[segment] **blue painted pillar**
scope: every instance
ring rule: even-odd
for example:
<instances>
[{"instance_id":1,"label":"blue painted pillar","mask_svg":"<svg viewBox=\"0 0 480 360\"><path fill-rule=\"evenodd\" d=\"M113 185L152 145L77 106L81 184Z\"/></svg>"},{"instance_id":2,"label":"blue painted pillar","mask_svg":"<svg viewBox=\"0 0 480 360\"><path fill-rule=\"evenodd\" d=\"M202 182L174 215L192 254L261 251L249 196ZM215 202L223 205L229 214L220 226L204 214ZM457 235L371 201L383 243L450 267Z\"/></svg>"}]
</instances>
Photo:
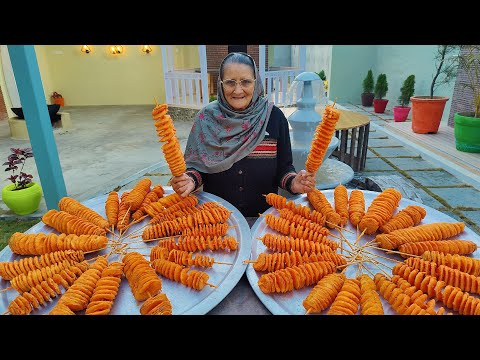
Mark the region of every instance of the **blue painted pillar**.
<instances>
[{"instance_id":1,"label":"blue painted pillar","mask_svg":"<svg viewBox=\"0 0 480 360\"><path fill-rule=\"evenodd\" d=\"M67 194L59 159L48 110L35 52L33 45L8 45L8 49L15 78L21 102L29 136L46 203L48 209L58 209L58 201Z\"/></svg>"}]
</instances>

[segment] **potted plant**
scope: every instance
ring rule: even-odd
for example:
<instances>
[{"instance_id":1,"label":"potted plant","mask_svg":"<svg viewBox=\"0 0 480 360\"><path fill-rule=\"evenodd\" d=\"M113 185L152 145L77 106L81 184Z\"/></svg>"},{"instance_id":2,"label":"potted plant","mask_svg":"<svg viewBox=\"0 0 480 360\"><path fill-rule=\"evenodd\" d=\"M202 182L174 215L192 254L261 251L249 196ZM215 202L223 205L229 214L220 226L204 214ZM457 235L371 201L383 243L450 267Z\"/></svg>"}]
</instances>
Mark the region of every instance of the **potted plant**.
<instances>
[{"instance_id":1,"label":"potted plant","mask_svg":"<svg viewBox=\"0 0 480 360\"><path fill-rule=\"evenodd\" d=\"M405 79L401 88L401 93L398 99L400 106L393 106L394 122L404 122L407 118L411 107L408 106L410 102L410 98L412 97L414 93L415 79L415 75L411 74Z\"/></svg>"},{"instance_id":2,"label":"potted plant","mask_svg":"<svg viewBox=\"0 0 480 360\"><path fill-rule=\"evenodd\" d=\"M42 195L42 190L39 184L32 181L33 177L32 175L24 172L23 171L27 158L33 157L33 153L31 148L11 148L12 153L8 156L7 160L8 161L2 164L7 166L6 171L12 171L11 175L8 179L12 184L6 185L2 190L2 198L7 207L16 214L21 215L26 215L34 212L38 209ZM16 172L21 164L20 169L17 174Z\"/></svg>"},{"instance_id":3,"label":"potted plant","mask_svg":"<svg viewBox=\"0 0 480 360\"><path fill-rule=\"evenodd\" d=\"M459 49L459 45L438 45L436 54L434 58L435 62L435 73L432 79L429 96L415 96L411 97L412 107L412 130L416 133L437 133L446 103L450 98L443 96L434 96L434 91L441 85L447 84L456 77L456 63L454 55Z\"/></svg>"},{"instance_id":4,"label":"potted plant","mask_svg":"<svg viewBox=\"0 0 480 360\"><path fill-rule=\"evenodd\" d=\"M386 76L386 74L381 73L383 74L379 74L375 85L374 96L373 104L375 113L384 113L386 107L388 102L388 99L383 99L383 98L386 94L388 91L388 84Z\"/></svg>"},{"instance_id":5,"label":"potted plant","mask_svg":"<svg viewBox=\"0 0 480 360\"><path fill-rule=\"evenodd\" d=\"M456 141L456 149L461 151L479 153L480 151L480 45L463 45L457 58L458 64L458 69L462 71L464 76L459 76L457 80L463 88L469 89L473 96L470 111L454 113L454 133Z\"/></svg>"},{"instance_id":6,"label":"potted plant","mask_svg":"<svg viewBox=\"0 0 480 360\"><path fill-rule=\"evenodd\" d=\"M372 70L370 69L367 74L362 83L363 91L362 95L361 93L362 106L369 107L371 107L373 103L374 95L373 91L374 89L374 79Z\"/></svg>"}]
</instances>

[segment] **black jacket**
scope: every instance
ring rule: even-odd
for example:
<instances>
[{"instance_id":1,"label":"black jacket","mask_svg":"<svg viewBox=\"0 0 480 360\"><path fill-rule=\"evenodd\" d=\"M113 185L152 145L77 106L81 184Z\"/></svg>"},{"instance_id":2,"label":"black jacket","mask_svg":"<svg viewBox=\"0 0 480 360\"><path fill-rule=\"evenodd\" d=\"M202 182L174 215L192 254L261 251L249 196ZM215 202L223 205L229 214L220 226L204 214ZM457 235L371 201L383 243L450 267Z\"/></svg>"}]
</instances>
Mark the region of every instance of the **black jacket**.
<instances>
[{"instance_id":1,"label":"black jacket","mask_svg":"<svg viewBox=\"0 0 480 360\"><path fill-rule=\"evenodd\" d=\"M273 106L264 136L264 140L246 157L238 161L228 170L212 174L202 173L193 168L187 168L187 174L195 180L196 189L203 185L203 190L221 197L233 205L246 217L255 217L262 213L271 206L266 203L264 195L271 193L278 193L278 186L291 193L291 183L296 173L293 164L288 122L282 111L278 107Z\"/></svg>"}]
</instances>

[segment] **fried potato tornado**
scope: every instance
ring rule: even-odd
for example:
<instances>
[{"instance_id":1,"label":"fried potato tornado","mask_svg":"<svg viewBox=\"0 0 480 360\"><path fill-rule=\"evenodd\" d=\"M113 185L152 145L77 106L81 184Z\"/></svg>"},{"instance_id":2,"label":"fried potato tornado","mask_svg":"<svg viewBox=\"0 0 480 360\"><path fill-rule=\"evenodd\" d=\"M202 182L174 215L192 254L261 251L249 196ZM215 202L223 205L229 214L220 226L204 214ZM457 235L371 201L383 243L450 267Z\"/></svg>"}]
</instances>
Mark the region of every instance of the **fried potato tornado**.
<instances>
[{"instance_id":1,"label":"fried potato tornado","mask_svg":"<svg viewBox=\"0 0 480 360\"><path fill-rule=\"evenodd\" d=\"M300 238L316 242L323 242L327 241L332 242L334 241L325 237L330 233L329 230L323 227L318 224L310 223L315 225L310 228L306 228L302 225L298 225L286 219L283 219L272 214L267 214L265 217L265 221L268 227L281 233L285 235L289 235L296 238Z\"/></svg>"},{"instance_id":2,"label":"fried potato tornado","mask_svg":"<svg viewBox=\"0 0 480 360\"><path fill-rule=\"evenodd\" d=\"M347 278L344 282L342 286L340 291L335 298L327 314L330 315L352 315L356 314L359 306L361 294L360 289L360 284L359 280L355 279Z\"/></svg>"},{"instance_id":3,"label":"fried potato tornado","mask_svg":"<svg viewBox=\"0 0 480 360\"><path fill-rule=\"evenodd\" d=\"M140 308L141 315L172 315L172 307L171 303L165 293L160 293L156 295L149 298L144 302Z\"/></svg>"},{"instance_id":4,"label":"fried potato tornado","mask_svg":"<svg viewBox=\"0 0 480 360\"><path fill-rule=\"evenodd\" d=\"M101 273L100 279L97 282L85 312L86 315L106 315L110 313L114 301L117 295L123 273L123 268L124 264L120 262L111 262Z\"/></svg>"},{"instance_id":5,"label":"fried potato tornado","mask_svg":"<svg viewBox=\"0 0 480 360\"><path fill-rule=\"evenodd\" d=\"M360 298L360 311L361 315L383 315L384 311L382 303L380 298L376 290L376 286L374 281L368 274L363 274L358 277L360 284L361 295Z\"/></svg>"},{"instance_id":6,"label":"fried potato tornado","mask_svg":"<svg viewBox=\"0 0 480 360\"><path fill-rule=\"evenodd\" d=\"M117 191L113 191L108 194L105 204L105 211L109 225L109 227L115 226L117 225L119 208L119 199Z\"/></svg>"},{"instance_id":7,"label":"fried potato tornado","mask_svg":"<svg viewBox=\"0 0 480 360\"><path fill-rule=\"evenodd\" d=\"M149 178L143 178L136 183L136 184L125 199L124 201L126 206L131 210L129 211L135 211L139 209L148 193L150 192L150 187L152 183Z\"/></svg>"},{"instance_id":8,"label":"fried potato tornado","mask_svg":"<svg viewBox=\"0 0 480 360\"><path fill-rule=\"evenodd\" d=\"M436 222L434 223L426 224L408 228L395 230L387 234L380 234L375 237L374 241L381 247L385 249L394 249L405 243L430 241L434 241L446 239L457 235L464 231L465 224L461 222L450 223L446 222Z\"/></svg>"},{"instance_id":9,"label":"fried potato tornado","mask_svg":"<svg viewBox=\"0 0 480 360\"><path fill-rule=\"evenodd\" d=\"M270 193L266 195L266 202L278 210L288 209L294 213L294 214L299 215L323 226L325 225L325 216L321 213L315 210L311 211L309 207L298 204L291 200L287 201L286 197L274 193Z\"/></svg>"},{"instance_id":10,"label":"fried potato tornado","mask_svg":"<svg viewBox=\"0 0 480 360\"><path fill-rule=\"evenodd\" d=\"M43 255L33 257L29 257L9 262L0 262L0 276L5 280L9 280L21 274L25 274L30 271L55 264L63 261L64 260L70 260L74 262L80 262L84 260L84 256L83 251L66 250L64 251L58 251L47 253Z\"/></svg>"},{"instance_id":11,"label":"fried potato tornado","mask_svg":"<svg viewBox=\"0 0 480 360\"><path fill-rule=\"evenodd\" d=\"M106 236L106 230L80 217L71 214L64 211L59 211L52 209L45 213L42 217L42 221L47 225L53 228L59 232L67 234L85 235L97 235ZM107 226L108 228L108 221Z\"/></svg>"},{"instance_id":12,"label":"fried potato tornado","mask_svg":"<svg viewBox=\"0 0 480 360\"><path fill-rule=\"evenodd\" d=\"M408 205L407 207L399 212L390 219L386 224L382 225L379 229L382 233L389 233L395 230L412 227L418 225L422 219L426 216L426 211L423 207L415 205Z\"/></svg>"},{"instance_id":13,"label":"fried potato tornado","mask_svg":"<svg viewBox=\"0 0 480 360\"><path fill-rule=\"evenodd\" d=\"M405 254L400 255L405 258L409 256L406 254L415 255L422 255L426 251L436 251L444 253L464 255L473 253L478 248L475 242L467 240L439 240L437 241L432 241L416 242L406 243L398 247L399 251Z\"/></svg>"},{"instance_id":14,"label":"fried potato tornado","mask_svg":"<svg viewBox=\"0 0 480 360\"><path fill-rule=\"evenodd\" d=\"M480 276L480 260L470 257L454 254L447 254L437 251L425 251L422 255L422 259L429 261L434 262L440 265L445 265L450 267L470 274L476 276Z\"/></svg>"},{"instance_id":15,"label":"fried potato tornado","mask_svg":"<svg viewBox=\"0 0 480 360\"><path fill-rule=\"evenodd\" d=\"M130 192L128 191L124 191L121 196L120 201L116 227L119 231L123 232L128 226L130 222L131 216L131 212L129 211L129 207L126 203L125 200L128 196Z\"/></svg>"},{"instance_id":16,"label":"fried potato tornado","mask_svg":"<svg viewBox=\"0 0 480 360\"><path fill-rule=\"evenodd\" d=\"M290 252L260 253L255 261L253 261L253 268L257 271L264 271L271 272L286 268L288 267L300 265L305 263L321 261L330 261L334 262L336 266L345 265L347 260L340 254L331 252L317 253L308 253L306 252L302 254L300 251L293 251ZM248 263L252 261L247 261Z\"/></svg>"},{"instance_id":17,"label":"fried potato tornado","mask_svg":"<svg viewBox=\"0 0 480 360\"><path fill-rule=\"evenodd\" d=\"M108 242L108 238L104 236L90 235L61 234L59 235L52 233L47 234L43 233L25 234L26 233L15 232L10 238L8 244L12 252L21 255L40 255L56 251L75 250L80 250L84 252L94 251L102 249L106 247Z\"/></svg>"},{"instance_id":18,"label":"fried potato tornado","mask_svg":"<svg viewBox=\"0 0 480 360\"><path fill-rule=\"evenodd\" d=\"M402 196L400 192L392 188L387 188L374 198L362 219L358 225L359 229L369 235L377 231L380 227L388 222L392 218L393 214L398 206Z\"/></svg>"},{"instance_id":19,"label":"fried potato tornado","mask_svg":"<svg viewBox=\"0 0 480 360\"><path fill-rule=\"evenodd\" d=\"M348 207L348 194L347 189L344 185L340 184L334 188L334 201L335 209L336 213L340 215L341 218L340 225L344 227L347 223L349 218Z\"/></svg>"},{"instance_id":20,"label":"fried potato tornado","mask_svg":"<svg viewBox=\"0 0 480 360\"><path fill-rule=\"evenodd\" d=\"M351 190L348 206L349 221L356 227L363 217L365 213L365 204L364 195L362 191L357 189Z\"/></svg>"},{"instance_id":21,"label":"fried potato tornado","mask_svg":"<svg viewBox=\"0 0 480 360\"><path fill-rule=\"evenodd\" d=\"M139 209L135 211L132 215L133 220L137 220L139 219L146 214L145 207L146 206L153 202L157 202L160 198L158 194L163 194L164 192L164 188L159 185L155 185L152 189L146 196Z\"/></svg>"},{"instance_id":22,"label":"fried potato tornado","mask_svg":"<svg viewBox=\"0 0 480 360\"><path fill-rule=\"evenodd\" d=\"M193 252L197 251L212 250L210 251L224 250L235 251L238 247L238 243L236 239L232 236L217 236L213 237L209 236L183 236L179 238L177 243L174 239L163 239L158 242L158 246L165 247L170 250L174 249Z\"/></svg>"},{"instance_id":23,"label":"fried potato tornado","mask_svg":"<svg viewBox=\"0 0 480 360\"><path fill-rule=\"evenodd\" d=\"M345 274L339 273L331 273L320 279L313 289L309 293L303 301L303 306L308 313L317 313L322 311L329 307L332 303L340 291L344 283L346 278Z\"/></svg>"},{"instance_id":24,"label":"fried potato tornado","mask_svg":"<svg viewBox=\"0 0 480 360\"><path fill-rule=\"evenodd\" d=\"M157 259L152 262L152 267L161 275L169 279L196 290L201 290L207 285L212 286L208 282L209 276L206 272L202 271L192 270L188 267L184 267L180 265L164 259Z\"/></svg>"},{"instance_id":25,"label":"fried potato tornado","mask_svg":"<svg viewBox=\"0 0 480 360\"><path fill-rule=\"evenodd\" d=\"M325 216L325 222L326 226L330 228L334 228L341 223L341 215L337 214L335 210L331 205L323 193L319 189L315 189L307 193L307 198L310 203L314 208L318 212Z\"/></svg>"},{"instance_id":26,"label":"fried potato tornado","mask_svg":"<svg viewBox=\"0 0 480 360\"><path fill-rule=\"evenodd\" d=\"M155 295L161 291L162 287L162 281L157 275L154 269L151 267L149 262L138 252L132 252L125 255L122 261L124 264L123 270L132 291L134 298L138 301L143 301L150 297Z\"/></svg>"},{"instance_id":27,"label":"fried potato tornado","mask_svg":"<svg viewBox=\"0 0 480 360\"><path fill-rule=\"evenodd\" d=\"M329 144L335 131L335 126L340 117L340 112L332 106L328 105L325 108L322 119L317 126L313 137L309 153L308 153L305 165L305 169L312 174L318 170L323 162L324 157Z\"/></svg>"},{"instance_id":28,"label":"fried potato tornado","mask_svg":"<svg viewBox=\"0 0 480 360\"><path fill-rule=\"evenodd\" d=\"M157 134L159 138L159 142L165 142L165 144L161 147L168 165L173 176L181 176L186 170L186 165L180 146L180 144L175 134L176 130L174 126L172 118L167 114L168 110L167 104L159 104L152 110L152 115Z\"/></svg>"},{"instance_id":29,"label":"fried potato tornado","mask_svg":"<svg viewBox=\"0 0 480 360\"><path fill-rule=\"evenodd\" d=\"M268 248L273 251L282 252L299 251L303 253L307 252L308 254L315 253L334 252L339 245L328 243L329 242L324 243L312 241L296 238L290 236L286 236L275 234L266 233L262 238L260 238L264 245Z\"/></svg>"},{"instance_id":30,"label":"fried potato tornado","mask_svg":"<svg viewBox=\"0 0 480 360\"><path fill-rule=\"evenodd\" d=\"M69 197L63 197L58 204L60 210L79 217L99 227L104 229L109 227L108 221L99 214L93 210L74 199Z\"/></svg>"},{"instance_id":31,"label":"fried potato tornado","mask_svg":"<svg viewBox=\"0 0 480 360\"><path fill-rule=\"evenodd\" d=\"M282 269L261 275L257 283L261 291L267 294L270 293L283 293L308 286L312 285L328 274L335 272L336 268L335 264L330 261L319 261L317 262L307 263Z\"/></svg>"}]
</instances>

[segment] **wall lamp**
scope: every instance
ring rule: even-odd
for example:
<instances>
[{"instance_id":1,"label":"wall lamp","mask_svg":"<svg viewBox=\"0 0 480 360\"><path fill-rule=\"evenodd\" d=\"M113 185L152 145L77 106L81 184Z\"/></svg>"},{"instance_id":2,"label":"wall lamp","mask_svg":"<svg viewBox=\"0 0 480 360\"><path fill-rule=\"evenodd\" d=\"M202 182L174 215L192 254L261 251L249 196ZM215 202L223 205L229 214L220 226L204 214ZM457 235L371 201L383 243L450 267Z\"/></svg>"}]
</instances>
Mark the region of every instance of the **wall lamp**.
<instances>
[{"instance_id":1,"label":"wall lamp","mask_svg":"<svg viewBox=\"0 0 480 360\"><path fill-rule=\"evenodd\" d=\"M110 47L110 53L115 55L122 54L124 50L122 45L114 45Z\"/></svg>"},{"instance_id":2,"label":"wall lamp","mask_svg":"<svg viewBox=\"0 0 480 360\"><path fill-rule=\"evenodd\" d=\"M148 54L153 51L153 50L150 45L142 45L142 51Z\"/></svg>"},{"instance_id":3,"label":"wall lamp","mask_svg":"<svg viewBox=\"0 0 480 360\"><path fill-rule=\"evenodd\" d=\"M91 52L91 48L87 45L82 45L81 50L83 52L87 54L89 54Z\"/></svg>"}]
</instances>

